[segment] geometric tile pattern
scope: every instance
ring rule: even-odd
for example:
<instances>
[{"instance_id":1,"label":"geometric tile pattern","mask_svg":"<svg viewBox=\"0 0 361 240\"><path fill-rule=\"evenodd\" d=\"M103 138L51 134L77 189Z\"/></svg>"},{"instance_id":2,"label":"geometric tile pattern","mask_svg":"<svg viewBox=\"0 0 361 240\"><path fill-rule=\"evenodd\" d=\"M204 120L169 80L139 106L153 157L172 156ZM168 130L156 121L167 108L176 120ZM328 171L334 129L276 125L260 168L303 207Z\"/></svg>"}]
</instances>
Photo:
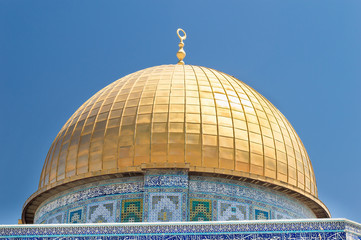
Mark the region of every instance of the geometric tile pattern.
<instances>
[{"instance_id":1,"label":"geometric tile pattern","mask_svg":"<svg viewBox=\"0 0 361 240\"><path fill-rule=\"evenodd\" d=\"M269 211L265 211L260 209L255 209L254 211L255 220L266 220L270 219L270 215Z\"/></svg>"},{"instance_id":2,"label":"geometric tile pattern","mask_svg":"<svg viewBox=\"0 0 361 240\"><path fill-rule=\"evenodd\" d=\"M290 219L290 217L289 216L279 212L275 212L275 216L274 219Z\"/></svg>"},{"instance_id":3,"label":"geometric tile pattern","mask_svg":"<svg viewBox=\"0 0 361 240\"><path fill-rule=\"evenodd\" d=\"M315 218L314 213L302 203L286 195L264 187L248 183L220 178L197 176L190 176L189 187L189 192L197 194L203 196L198 196L204 198L204 194L210 195L205 198L208 198L213 195L215 199L221 199L235 202L244 203L250 206L256 206L267 205L268 210L272 208L281 212L282 212L290 218ZM218 196L221 192L222 197Z\"/></svg>"},{"instance_id":4,"label":"geometric tile pattern","mask_svg":"<svg viewBox=\"0 0 361 240\"><path fill-rule=\"evenodd\" d=\"M311 219L309 220L291 220L243 221L227 223L228 222L215 222L191 223L183 222L175 224L161 223L154 224L146 223L121 224L117 223L104 225L91 224L83 225L34 225L0 225L0 239L16 239L37 240L41 239L86 240L93 239L114 240L133 239L142 240L175 239L179 240L194 239L242 239L247 240L262 239L277 239L281 240L292 239L315 240L330 240L361 239L361 224L356 223L345 219Z\"/></svg>"},{"instance_id":5,"label":"geometric tile pattern","mask_svg":"<svg viewBox=\"0 0 361 240\"><path fill-rule=\"evenodd\" d=\"M143 199L125 199L127 200L122 200L121 220L121 222L142 222L143 204Z\"/></svg>"},{"instance_id":6,"label":"geometric tile pattern","mask_svg":"<svg viewBox=\"0 0 361 240\"><path fill-rule=\"evenodd\" d=\"M56 224L63 223L63 214L62 212L58 214L53 216L54 217L49 218L47 222L49 224Z\"/></svg>"},{"instance_id":7,"label":"geometric tile pattern","mask_svg":"<svg viewBox=\"0 0 361 240\"><path fill-rule=\"evenodd\" d=\"M104 202L96 203L88 205L88 207L87 222L92 223L112 222L115 222L115 201L109 202L111 201L108 202Z\"/></svg>"},{"instance_id":8,"label":"geometric tile pattern","mask_svg":"<svg viewBox=\"0 0 361 240\"><path fill-rule=\"evenodd\" d=\"M84 216L83 211L84 213L84 208L82 207L78 208L70 210L69 209L68 218L68 223L82 223L84 222L83 218Z\"/></svg>"},{"instance_id":9,"label":"geometric tile pattern","mask_svg":"<svg viewBox=\"0 0 361 240\"><path fill-rule=\"evenodd\" d=\"M162 222L181 221L181 213L182 215L181 208L181 194L163 193L153 193L155 194L150 194L150 207L148 221L151 222Z\"/></svg>"},{"instance_id":10,"label":"geometric tile pattern","mask_svg":"<svg viewBox=\"0 0 361 240\"><path fill-rule=\"evenodd\" d=\"M301 203L282 193L258 185L222 178L191 175L185 170L162 170L152 169L146 171L144 176L128 177L101 181L77 187L56 195L40 206L35 215L35 223L45 223L49 224L79 222L84 223L142 221L148 222L179 221L230 221L234 220L315 218L315 214Z\"/></svg>"},{"instance_id":11,"label":"geometric tile pattern","mask_svg":"<svg viewBox=\"0 0 361 240\"><path fill-rule=\"evenodd\" d=\"M246 205L242 205L237 203L219 200L218 203L218 209L217 207L218 213L218 221L227 221L244 220L248 219L248 206Z\"/></svg>"},{"instance_id":12,"label":"geometric tile pattern","mask_svg":"<svg viewBox=\"0 0 361 240\"><path fill-rule=\"evenodd\" d=\"M136 192L143 192L143 177L129 177L127 178L121 178L92 183L84 186L78 186L71 190L66 191L54 196L54 197L47 201L41 204L39 208L36 213L35 222L38 222L37 219L47 213L53 211L58 208L73 204L80 201L85 201L92 198L97 198L105 196L120 194L128 194Z\"/></svg>"},{"instance_id":13,"label":"geometric tile pattern","mask_svg":"<svg viewBox=\"0 0 361 240\"><path fill-rule=\"evenodd\" d=\"M212 204L211 200L199 199L190 199L190 221L211 221L212 219Z\"/></svg>"}]
</instances>

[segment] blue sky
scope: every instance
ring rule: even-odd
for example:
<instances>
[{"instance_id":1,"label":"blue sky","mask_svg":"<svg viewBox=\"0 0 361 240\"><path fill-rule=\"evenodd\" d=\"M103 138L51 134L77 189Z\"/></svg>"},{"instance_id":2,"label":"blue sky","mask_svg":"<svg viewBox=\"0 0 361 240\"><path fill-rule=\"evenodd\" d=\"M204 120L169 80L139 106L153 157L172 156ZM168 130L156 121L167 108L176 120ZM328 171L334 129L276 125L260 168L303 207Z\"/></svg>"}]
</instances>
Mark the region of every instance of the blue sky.
<instances>
[{"instance_id":1,"label":"blue sky","mask_svg":"<svg viewBox=\"0 0 361 240\"><path fill-rule=\"evenodd\" d=\"M329 208L333 217L341 217L361 222L361 92L361 0L293 1L284 0L222 1L113 1L71 0L55 1L34 1L0 0L0 199L0 224L15 224L20 217L23 203L36 190L41 171L48 149L61 127L78 107L100 89L119 78L138 70L156 65L177 63L178 40L175 30L180 27L186 30L188 37L185 43L186 63L214 68L234 76L253 87L271 101L289 120L303 141L313 164L319 191L319 197Z\"/></svg>"}]
</instances>

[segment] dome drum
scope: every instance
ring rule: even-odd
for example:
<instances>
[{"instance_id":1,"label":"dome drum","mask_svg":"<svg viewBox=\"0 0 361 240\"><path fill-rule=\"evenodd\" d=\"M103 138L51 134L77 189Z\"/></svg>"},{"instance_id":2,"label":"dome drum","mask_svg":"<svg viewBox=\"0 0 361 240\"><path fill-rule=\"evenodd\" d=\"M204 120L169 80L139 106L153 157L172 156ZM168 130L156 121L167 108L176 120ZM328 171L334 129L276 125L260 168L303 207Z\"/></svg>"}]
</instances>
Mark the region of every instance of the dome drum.
<instances>
[{"instance_id":1,"label":"dome drum","mask_svg":"<svg viewBox=\"0 0 361 240\"><path fill-rule=\"evenodd\" d=\"M173 222L186 221L217 221L263 219L298 218L315 218L313 211L303 203L283 193L258 185L242 181L223 178L210 175L188 174L188 169L146 169L143 176L124 177L99 181L74 187L53 196L39 206L35 215L35 223L70 223L121 222L156 222L169 221Z\"/></svg>"}]
</instances>

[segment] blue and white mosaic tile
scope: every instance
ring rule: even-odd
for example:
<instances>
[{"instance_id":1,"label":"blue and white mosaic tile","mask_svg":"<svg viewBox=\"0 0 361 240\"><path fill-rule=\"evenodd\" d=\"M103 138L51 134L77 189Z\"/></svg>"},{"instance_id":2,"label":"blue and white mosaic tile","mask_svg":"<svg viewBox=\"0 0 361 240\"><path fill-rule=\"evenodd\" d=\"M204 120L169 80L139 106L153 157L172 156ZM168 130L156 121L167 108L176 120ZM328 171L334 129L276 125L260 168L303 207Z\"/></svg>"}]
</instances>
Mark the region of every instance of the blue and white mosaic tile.
<instances>
[{"instance_id":1,"label":"blue and white mosaic tile","mask_svg":"<svg viewBox=\"0 0 361 240\"><path fill-rule=\"evenodd\" d=\"M47 223L50 224L56 224L63 223L64 221L64 213L62 212L57 214L56 214L48 219Z\"/></svg>"},{"instance_id":2,"label":"blue and white mosaic tile","mask_svg":"<svg viewBox=\"0 0 361 240\"><path fill-rule=\"evenodd\" d=\"M110 223L116 221L115 213L116 209L116 201L107 201L105 202L101 202L95 203L88 205L88 209L87 220L86 222L93 223L99 223L106 222Z\"/></svg>"},{"instance_id":3,"label":"blue and white mosaic tile","mask_svg":"<svg viewBox=\"0 0 361 240\"><path fill-rule=\"evenodd\" d=\"M154 222L169 221L196 221L202 219L209 221L218 221L278 219L313 218L315 217L311 210L302 203L282 193L260 186L249 183L221 178L189 175L186 170L166 170L153 169L145 171L144 176L128 177L101 181L77 187L56 195L40 205L35 216L35 223L45 223L49 224L60 223L83 222L91 223L98 222L121 222L121 204L122 200L142 199L142 213L137 213L136 221ZM209 201L211 208L202 213L199 209L203 206L199 201ZM198 204L192 211L190 201ZM73 213L74 208L84 210ZM200 214L204 214L203 218L198 216ZM195 212L198 217L194 217ZM132 218L127 218L130 222Z\"/></svg>"},{"instance_id":4,"label":"blue and white mosaic tile","mask_svg":"<svg viewBox=\"0 0 361 240\"><path fill-rule=\"evenodd\" d=\"M78 208L77 208L69 210L68 214L68 218L67 222L70 223L82 223L86 221L84 221L85 215L84 207L80 207Z\"/></svg>"},{"instance_id":5,"label":"blue and white mosaic tile","mask_svg":"<svg viewBox=\"0 0 361 240\"><path fill-rule=\"evenodd\" d=\"M249 221L211 222L189 222L167 223L140 223L124 224L120 223L102 224L68 224L64 225L60 224L50 225L18 225L0 226L0 239L16 239L39 240L43 239L82 240L96 239L109 240L137 239L141 240L188 239L220 239L266 240L275 239L284 240L289 239L294 240L298 239L309 240L336 240L361 239L361 225L344 219L314 219L310 220L286 220Z\"/></svg>"},{"instance_id":6,"label":"blue and white mosaic tile","mask_svg":"<svg viewBox=\"0 0 361 240\"><path fill-rule=\"evenodd\" d=\"M248 183L238 181L219 178L196 176L191 176L189 184L189 192L195 195L191 197L199 197L203 194L203 199L205 196L219 199L249 204L249 206L266 206L270 209L272 208L281 212L285 215L291 218L315 218L315 216L311 210L302 203L294 199L292 199L286 195L263 187ZM248 219L254 219L253 217Z\"/></svg>"},{"instance_id":7,"label":"blue and white mosaic tile","mask_svg":"<svg viewBox=\"0 0 361 240\"><path fill-rule=\"evenodd\" d=\"M218 221L227 221L244 220L249 219L249 208L250 207L245 204L243 204L232 202L220 200L218 202Z\"/></svg>"},{"instance_id":8,"label":"blue and white mosaic tile","mask_svg":"<svg viewBox=\"0 0 361 240\"><path fill-rule=\"evenodd\" d=\"M113 195L134 193L138 193L143 191L143 177L131 177L129 178L121 178L114 180L103 181L96 183L88 184L84 186L81 186L57 195L51 199L40 205L39 209L36 212L35 219L35 223L41 222L39 220L43 215L61 207L68 206L77 202L96 198L106 196Z\"/></svg>"},{"instance_id":9,"label":"blue and white mosaic tile","mask_svg":"<svg viewBox=\"0 0 361 240\"><path fill-rule=\"evenodd\" d=\"M148 219L149 222L178 222L182 221L182 194L178 193L179 194L169 193L153 193L148 195L150 196Z\"/></svg>"},{"instance_id":10,"label":"blue and white mosaic tile","mask_svg":"<svg viewBox=\"0 0 361 240\"><path fill-rule=\"evenodd\" d=\"M183 170L148 170L145 176L144 187L175 187L188 188L188 175L187 171Z\"/></svg>"},{"instance_id":11,"label":"blue and white mosaic tile","mask_svg":"<svg viewBox=\"0 0 361 240\"><path fill-rule=\"evenodd\" d=\"M144 179L144 200L145 204L144 215L144 221L151 222L187 221L187 203L188 181L188 172L185 170L152 170L154 169L146 171Z\"/></svg>"}]
</instances>

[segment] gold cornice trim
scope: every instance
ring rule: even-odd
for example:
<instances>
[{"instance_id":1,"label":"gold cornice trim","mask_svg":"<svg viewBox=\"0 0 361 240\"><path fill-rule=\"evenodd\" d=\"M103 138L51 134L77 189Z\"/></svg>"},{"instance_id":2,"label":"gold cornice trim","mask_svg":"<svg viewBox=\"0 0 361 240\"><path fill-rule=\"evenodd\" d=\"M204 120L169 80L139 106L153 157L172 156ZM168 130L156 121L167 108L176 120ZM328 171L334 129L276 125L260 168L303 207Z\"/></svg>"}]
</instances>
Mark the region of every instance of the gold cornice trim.
<instances>
[{"instance_id":1,"label":"gold cornice trim","mask_svg":"<svg viewBox=\"0 0 361 240\"><path fill-rule=\"evenodd\" d=\"M142 170L151 169L186 169L190 169L190 164L188 163L172 163L166 162L164 163L142 163L140 166L140 167Z\"/></svg>"}]
</instances>

